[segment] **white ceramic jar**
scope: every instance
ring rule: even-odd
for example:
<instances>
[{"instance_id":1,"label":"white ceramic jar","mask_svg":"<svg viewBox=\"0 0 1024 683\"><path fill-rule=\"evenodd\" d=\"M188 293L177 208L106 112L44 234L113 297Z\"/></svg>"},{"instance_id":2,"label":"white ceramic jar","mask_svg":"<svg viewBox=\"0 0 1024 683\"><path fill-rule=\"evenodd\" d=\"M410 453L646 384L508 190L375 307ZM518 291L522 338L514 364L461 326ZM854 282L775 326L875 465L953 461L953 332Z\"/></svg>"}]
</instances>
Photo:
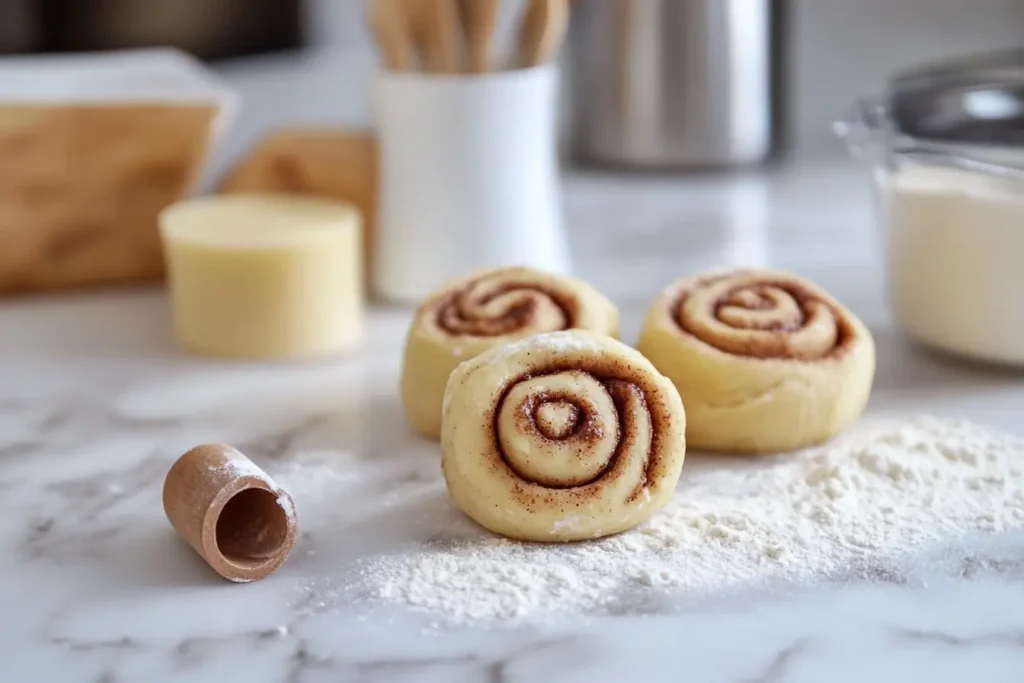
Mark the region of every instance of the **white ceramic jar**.
<instances>
[{"instance_id":1,"label":"white ceramic jar","mask_svg":"<svg viewBox=\"0 0 1024 683\"><path fill-rule=\"evenodd\" d=\"M379 216L372 273L374 293L383 299L398 302L416 302L449 279L486 267L524 265L567 275L571 270L568 243L564 232L556 140L558 73L555 67L546 65L477 75L381 71L376 80L376 119L380 152Z\"/></svg>"}]
</instances>

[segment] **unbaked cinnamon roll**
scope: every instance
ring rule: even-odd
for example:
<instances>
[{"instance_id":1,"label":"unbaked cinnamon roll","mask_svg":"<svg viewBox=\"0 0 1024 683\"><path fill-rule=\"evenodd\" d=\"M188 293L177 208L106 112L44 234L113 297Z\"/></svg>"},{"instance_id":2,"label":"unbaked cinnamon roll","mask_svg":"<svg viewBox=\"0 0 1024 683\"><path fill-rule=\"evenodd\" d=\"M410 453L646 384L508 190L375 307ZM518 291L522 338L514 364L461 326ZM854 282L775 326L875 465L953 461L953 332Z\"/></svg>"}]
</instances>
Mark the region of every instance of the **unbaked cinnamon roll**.
<instances>
[{"instance_id":1,"label":"unbaked cinnamon roll","mask_svg":"<svg viewBox=\"0 0 1024 683\"><path fill-rule=\"evenodd\" d=\"M860 416L869 396L875 368L875 350L871 334L857 317L816 285L789 273L765 270L740 270L711 273L678 281L664 290L649 310L637 348L676 385L685 404L689 420L687 436L691 448L722 451L760 453L792 450L822 442L841 431Z\"/></svg>"},{"instance_id":2,"label":"unbaked cinnamon roll","mask_svg":"<svg viewBox=\"0 0 1024 683\"><path fill-rule=\"evenodd\" d=\"M484 527L511 538L536 541L564 541L596 538L624 531L643 521L671 500L685 455L685 412L677 391L640 353L610 337L576 330L541 334L488 351L461 365L451 374L445 395L442 437L442 467L449 493L459 508Z\"/></svg>"},{"instance_id":3,"label":"unbaked cinnamon roll","mask_svg":"<svg viewBox=\"0 0 1024 683\"><path fill-rule=\"evenodd\" d=\"M402 369L401 392L404 409L409 422L422 434L434 438L440 435L442 397L449 374L461 363L493 347L538 333L576 328L585 329L612 336L618 335L618 311L612 302L583 281L523 267L509 267L479 272L447 284L429 296L418 309L407 335Z\"/></svg>"}]
</instances>

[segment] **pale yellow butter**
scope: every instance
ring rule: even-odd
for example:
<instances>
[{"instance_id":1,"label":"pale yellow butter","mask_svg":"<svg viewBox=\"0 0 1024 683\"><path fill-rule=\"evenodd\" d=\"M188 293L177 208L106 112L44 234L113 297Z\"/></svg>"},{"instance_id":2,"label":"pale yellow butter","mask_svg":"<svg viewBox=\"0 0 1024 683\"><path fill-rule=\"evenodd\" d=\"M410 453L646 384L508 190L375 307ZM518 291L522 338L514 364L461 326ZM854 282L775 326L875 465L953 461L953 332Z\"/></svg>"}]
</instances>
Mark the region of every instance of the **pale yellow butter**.
<instances>
[{"instance_id":1,"label":"pale yellow butter","mask_svg":"<svg viewBox=\"0 0 1024 683\"><path fill-rule=\"evenodd\" d=\"M201 354L241 358L297 358L335 353L351 347L362 337L364 312L360 213L349 204L326 199L264 194L240 194L198 198L174 204L160 215L160 229L167 261L176 335L183 346Z\"/></svg>"}]
</instances>

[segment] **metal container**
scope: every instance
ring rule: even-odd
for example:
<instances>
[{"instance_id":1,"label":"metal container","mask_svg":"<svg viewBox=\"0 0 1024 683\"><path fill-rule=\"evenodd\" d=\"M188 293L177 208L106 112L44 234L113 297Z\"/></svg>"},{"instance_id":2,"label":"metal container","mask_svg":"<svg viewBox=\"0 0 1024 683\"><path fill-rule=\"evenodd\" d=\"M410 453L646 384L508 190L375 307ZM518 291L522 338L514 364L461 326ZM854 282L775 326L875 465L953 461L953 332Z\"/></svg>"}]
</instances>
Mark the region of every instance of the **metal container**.
<instances>
[{"instance_id":1,"label":"metal container","mask_svg":"<svg viewBox=\"0 0 1024 683\"><path fill-rule=\"evenodd\" d=\"M694 167L743 165L762 162L772 150L773 108L774 15L778 3L771 0L598 0L577 4L572 40L576 87L573 93L577 153L594 161L648 167Z\"/></svg>"},{"instance_id":2,"label":"metal container","mask_svg":"<svg viewBox=\"0 0 1024 683\"><path fill-rule=\"evenodd\" d=\"M37 6L33 0L0 0L0 54L16 54L34 51L38 47L40 31Z\"/></svg>"},{"instance_id":3,"label":"metal container","mask_svg":"<svg viewBox=\"0 0 1024 683\"><path fill-rule=\"evenodd\" d=\"M959 59L899 74L890 79L881 95L859 101L848 117L835 125L836 132L844 138L852 156L863 163L871 175L886 264L886 288L895 323L910 338L941 351L982 361L1024 366L1024 309L1019 302L1024 283L1024 50Z\"/></svg>"},{"instance_id":4,"label":"metal container","mask_svg":"<svg viewBox=\"0 0 1024 683\"><path fill-rule=\"evenodd\" d=\"M304 41L301 0L248 0L244 3L233 0L46 0L40 3L41 20L47 51L82 52L153 46L176 47L207 61L301 47Z\"/></svg>"}]
</instances>

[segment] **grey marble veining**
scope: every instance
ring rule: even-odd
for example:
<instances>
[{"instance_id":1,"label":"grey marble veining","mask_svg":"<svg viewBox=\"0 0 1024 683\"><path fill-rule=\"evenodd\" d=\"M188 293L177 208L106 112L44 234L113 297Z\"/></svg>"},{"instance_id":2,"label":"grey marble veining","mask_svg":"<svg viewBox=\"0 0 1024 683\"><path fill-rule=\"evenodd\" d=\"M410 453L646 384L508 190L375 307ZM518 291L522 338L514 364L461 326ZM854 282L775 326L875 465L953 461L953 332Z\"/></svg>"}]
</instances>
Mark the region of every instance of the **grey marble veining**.
<instances>
[{"instance_id":1,"label":"grey marble veining","mask_svg":"<svg viewBox=\"0 0 1024 683\"><path fill-rule=\"evenodd\" d=\"M361 558L395 551L412 542L477 532L448 502L437 466L436 446L413 437L404 427L395 394L400 351L408 310L374 309L364 347L342 359L294 364L220 363L184 355L173 346L164 291L151 289L15 299L0 303L0 573L0 680L24 682L234 681L287 683L407 681L449 683L619 682L624 680L777 683L869 681L1021 681L1024 673L1024 533L962 541L904 566L855 566L808 586L770 585L711 595L634 594L597 613L525 625L438 626L434 617L367 600L347 569ZM848 169L827 166L791 169L741 178L625 178L595 174L568 177L566 204L579 273L611 296L623 310L623 337L632 340L653 293L681 273L717 264L742 263L790 268L819 281L864 317L877 338L879 367L870 413L957 415L1023 434L1024 379L1018 374L951 361L908 345L890 328L865 180ZM195 443L214 440L233 442L290 489L298 504L302 533L294 555L280 572L264 581L242 586L220 581L171 531L159 504L162 479L173 459ZM317 453L339 458L334 469L308 458Z\"/></svg>"}]
</instances>

